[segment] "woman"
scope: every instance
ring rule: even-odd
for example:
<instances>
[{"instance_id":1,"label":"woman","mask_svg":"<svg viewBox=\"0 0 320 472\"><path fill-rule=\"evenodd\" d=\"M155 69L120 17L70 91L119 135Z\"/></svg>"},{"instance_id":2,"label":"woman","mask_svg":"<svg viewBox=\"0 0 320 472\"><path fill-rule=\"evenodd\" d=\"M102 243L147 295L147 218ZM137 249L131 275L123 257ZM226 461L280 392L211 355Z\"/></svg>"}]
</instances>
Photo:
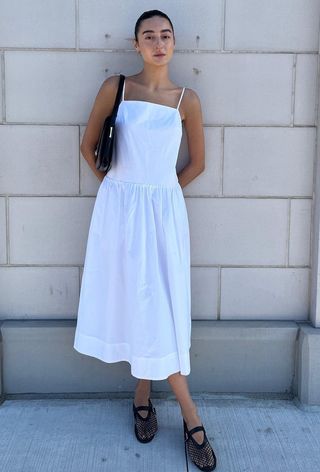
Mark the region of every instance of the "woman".
<instances>
[{"instance_id":1,"label":"woman","mask_svg":"<svg viewBox=\"0 0 320 472\"><path fill-rule=\"evenodd\" d=\"M151 10L142 14L136 21L134 47L143 59L143 68L138 74L126 77L116 123L117 134L112 166L107 175L96 169L94 152L104 118L111 113L119 81L119 76L112 76L104 81L95 100L81 146L81 152L92 170L101 181L91 219L82 280L74 347L78 351L98 358L106 362L129 361L132 375L138 378L133 404L136 438L142 442L151 442L158 428L156 412L150 400L151 380L167 379L175 394L182 412L186 448L192 461L202 470L214 470L216 459L188 389L186 377L190 372L191 318L190 295L190 255L188 219L182 188L204 170L204 140L201 107L197 94L191 89L177 87L168 77L168 65L174 52L175 40L172 22L164 12ZM187 134L190 162L177 176L175 168L182 134L182 121Z\"/></svg>"}]
</instances>

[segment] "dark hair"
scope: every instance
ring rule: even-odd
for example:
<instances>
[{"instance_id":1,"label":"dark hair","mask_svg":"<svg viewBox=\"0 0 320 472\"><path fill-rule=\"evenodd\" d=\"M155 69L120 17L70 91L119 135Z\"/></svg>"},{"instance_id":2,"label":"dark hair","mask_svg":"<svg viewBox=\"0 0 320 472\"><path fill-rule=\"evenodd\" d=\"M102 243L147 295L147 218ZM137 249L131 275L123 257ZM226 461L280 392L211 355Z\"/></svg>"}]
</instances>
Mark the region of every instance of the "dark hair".
<instances>
[{"instance_id":1,"label":"dark hair","mask_svg":"<svg viewBox=\"0 0 320 472\"><path fill-rule=\"evenodd\" d=\"M135 35L135 39L138 40L137 38L139 29L142 21L146 19L148 19L155 16L159 16L168 20L171 26L173 34L174 36L174 30L173 25L169 17L163 12L159 10L148 10L150 11L146 11L140 15L136 22L134 33Z\"/></svg>"}]
</instances>

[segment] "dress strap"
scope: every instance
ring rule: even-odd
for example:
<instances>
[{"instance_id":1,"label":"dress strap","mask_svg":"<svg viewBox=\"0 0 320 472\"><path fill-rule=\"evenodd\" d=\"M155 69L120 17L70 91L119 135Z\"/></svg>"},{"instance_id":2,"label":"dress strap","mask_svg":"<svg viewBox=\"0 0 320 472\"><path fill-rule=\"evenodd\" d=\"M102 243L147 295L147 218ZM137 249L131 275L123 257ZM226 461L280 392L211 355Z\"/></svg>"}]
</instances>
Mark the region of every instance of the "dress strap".
<instances>
[{"instance_id":1,"label":"dress strap","mask_svg":"<svg viewBox=\"0 0 320 472\"><path fill-rule=\"evenodd\" d=\"M185 91L185 87L184 86L178 103L177 108L178 110L180 105L180 104L183 97L184 91Z\"/></svg>"},{"instance_id":2,"label":"dress strap","mask_svg":"<svg viewBox=\"0 0 320 472\"><path fill-rule=\"evenodd\" d=\"M123 85L122 98L122 102L124 100L125 90L125 79Z\"/></svg>"}]
</instances>

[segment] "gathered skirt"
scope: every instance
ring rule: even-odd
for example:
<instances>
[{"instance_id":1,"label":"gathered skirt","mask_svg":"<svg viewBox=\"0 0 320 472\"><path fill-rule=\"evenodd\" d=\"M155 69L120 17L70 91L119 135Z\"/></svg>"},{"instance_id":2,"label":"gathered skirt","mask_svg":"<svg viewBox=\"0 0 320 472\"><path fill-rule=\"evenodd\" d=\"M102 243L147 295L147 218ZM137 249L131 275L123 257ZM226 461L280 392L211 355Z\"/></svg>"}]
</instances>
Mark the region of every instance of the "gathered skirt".
<instances>
[{"instance_id":1,"label":"gathered skirt","mask_svg":"<svg viewBox=\"0 0 320 472\"><path fill-rule=\"evenodd\" d=\"M191 317L190 274L190 238L187 212L182 190L179 184L167 185L155 185L117 180L106 175L99 188L91 218L87 243L81 287L74 347L78 352L95 357L105 362L128 361L131 366L131 374L138 379L161 380L176 372L186 375L190 374Z\"/></svg>"}]
</instances>

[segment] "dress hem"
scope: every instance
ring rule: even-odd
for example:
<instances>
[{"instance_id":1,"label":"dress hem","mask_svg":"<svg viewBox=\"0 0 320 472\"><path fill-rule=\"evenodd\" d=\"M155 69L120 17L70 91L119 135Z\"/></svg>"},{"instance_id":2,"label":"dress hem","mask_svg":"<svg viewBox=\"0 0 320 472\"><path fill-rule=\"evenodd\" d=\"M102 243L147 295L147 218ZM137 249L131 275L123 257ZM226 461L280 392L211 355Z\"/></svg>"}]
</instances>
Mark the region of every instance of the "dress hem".
<instances>
[{"instance_id":1,"label":"dress hem","mask_svg":"<svg viewBox=\"0 0 320 472\"><path fill-rule=\"evenodd\" d=\"M131 368L131 375L139 379L154 380L166 380L171 375L179 372L185 376L190 375L190 357L189 352L179 354L175 352L161 358L143 357L139 357L130 355L130 345L126 343L113 344L109 344L95 337L84 335L77 330L74 342L74 349L80 353L94 357L106 363L114 363L124 361L129 363ZM153 373L158 371L158 375Z\"/></svg>"}]
</instances>

